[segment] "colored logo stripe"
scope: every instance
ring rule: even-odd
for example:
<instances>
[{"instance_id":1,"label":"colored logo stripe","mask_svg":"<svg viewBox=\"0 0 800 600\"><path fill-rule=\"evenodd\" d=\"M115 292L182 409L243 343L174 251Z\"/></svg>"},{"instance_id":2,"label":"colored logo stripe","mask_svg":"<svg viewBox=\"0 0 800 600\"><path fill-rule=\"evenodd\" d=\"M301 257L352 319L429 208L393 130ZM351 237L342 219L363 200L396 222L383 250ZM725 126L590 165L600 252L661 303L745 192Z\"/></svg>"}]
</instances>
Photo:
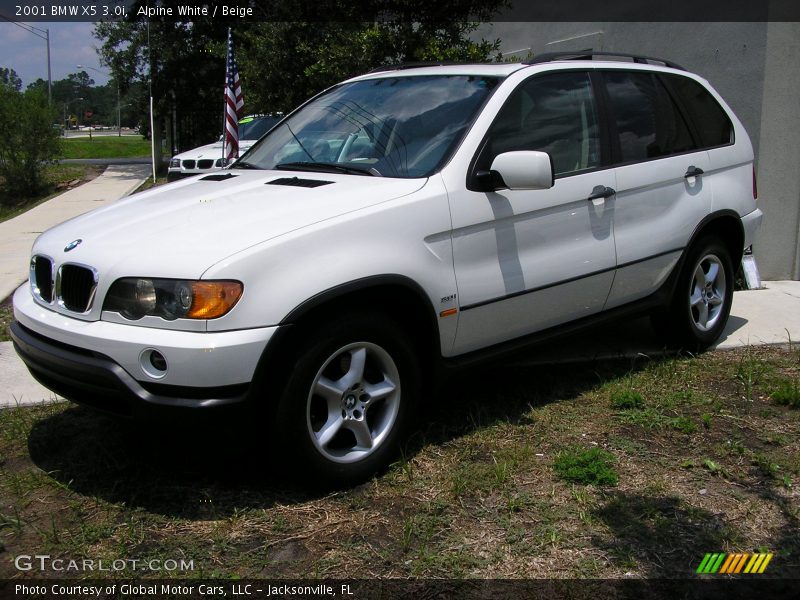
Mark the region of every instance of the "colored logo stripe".
<instances>
[{"instance_id":1,"label":"colored logo stripe","mask_svg":"<svg viewBox=\"0 0 800 600\"><path fill-rule=\"evenodd\" d=\"M746 553L734 553L730 554L722 553L706 553L696 571L698 574L737 574L741 573L750 574L760 574L764 572L767 566L773 557L773 553L758 553L754 554Z\"/></svg>"},{"instance_id":2,"label":"colored logo stripe","mask_svg":"<svg viewBox=\"0 0 800 600\"><path fill-rule=\"evenodd\" d=\"M736 573L742 568L749 554L745 553L735 553L730 555L729 554L729 559L720 571L720 573L725 573L729 574Z\"/></svg>"}]
</instances>

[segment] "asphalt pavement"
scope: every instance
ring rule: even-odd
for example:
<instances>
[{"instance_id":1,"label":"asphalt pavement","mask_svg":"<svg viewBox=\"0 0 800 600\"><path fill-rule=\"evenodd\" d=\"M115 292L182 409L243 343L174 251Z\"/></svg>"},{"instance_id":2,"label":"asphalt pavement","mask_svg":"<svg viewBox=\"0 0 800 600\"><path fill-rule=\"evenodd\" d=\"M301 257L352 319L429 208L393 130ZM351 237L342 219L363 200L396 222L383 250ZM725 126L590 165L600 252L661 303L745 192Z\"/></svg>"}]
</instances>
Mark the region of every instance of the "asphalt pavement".
<instances>
[{"instance_id":1,"label":"asphalt pavement","mask_svg":"<svg viewBox=\"0 0 800 600\"><path fill-rule=\"evenodd\" d=\"M39 233L63 221L128 195L147 179L150 169L149 164L110 165L101 176L42 204L21 215L0 224L0 299L8 297L16 288L27 280L31 244ZM750 345L800 343L800 281L766 281L763 289L736 292L728 325L716 347L726 349ZM515 359L514 364L535 365L570 362L583 362L612 358L631 358L663 355L663 349L646 318L592 329L548 343ZM56 400L56 396L33 379L15 353L11 342L1 342L0 347L0 407L24 405Z\"/></svg>"}]
</instances>

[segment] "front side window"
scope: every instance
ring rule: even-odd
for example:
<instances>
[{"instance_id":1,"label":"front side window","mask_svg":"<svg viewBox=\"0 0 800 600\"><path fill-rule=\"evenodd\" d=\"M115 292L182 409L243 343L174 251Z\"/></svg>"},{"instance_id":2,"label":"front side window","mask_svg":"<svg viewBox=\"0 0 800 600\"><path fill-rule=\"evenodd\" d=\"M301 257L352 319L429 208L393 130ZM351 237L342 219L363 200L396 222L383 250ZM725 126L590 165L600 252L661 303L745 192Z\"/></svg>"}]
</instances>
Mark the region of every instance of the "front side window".
<instances>
[{"instance_id":1,"label":"front side window","mask_svg":"<svg viewBox=\"0 0 800 600\"><path fill-rule=\"evenodd\" d=\"M506 152L524 150L546 151L551 156L556 177L600 166L600 138L596 110L588 74L581 72L569 72L536 76L526 81L510 96L493 123L489 132L486 145L478 160L477 170L488 170L497 155Z\"/></svg>"},{"instance_id":2,"label":"front side window","mask_svg":"<svg viewBox=\"0 0 800 600\"><path fill-rule=\"evenodd\" d=\"M436 171L461 139L480 108L501 79L494 77L456 75L385 77L344 84L315 99L268 134L235 164L233 168L332 170L339 172L406 178L425 177Z\"/></svg>"},{"instance_id":3,"label":"front side window","mask_svg":"<svg viewBox=\"0 0 800 600\"><path fill-rule=\"evenodd\" d=\"M616 125L621 154L620 162L625 163L661 157L696 149L687 125L661 82L651 73L616 71L604 73L613 118Z\"/></svg>"}]
</instances>

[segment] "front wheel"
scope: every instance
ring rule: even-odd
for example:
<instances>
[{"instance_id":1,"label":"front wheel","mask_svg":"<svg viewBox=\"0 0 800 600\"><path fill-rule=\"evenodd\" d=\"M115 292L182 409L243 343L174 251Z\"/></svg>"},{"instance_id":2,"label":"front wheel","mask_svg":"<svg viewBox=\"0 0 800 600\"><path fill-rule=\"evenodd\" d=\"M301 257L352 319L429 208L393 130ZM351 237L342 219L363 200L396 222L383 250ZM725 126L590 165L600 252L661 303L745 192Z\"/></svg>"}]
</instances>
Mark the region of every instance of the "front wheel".
<instances>
[{"instance_id":1,"label":"front wheel","mask_svg":"<svg viewBox=\"0 0 800 600\"><path fill-rule=\"evenodd\" d=\"M721 335L727 323L733 299L734 277L732 262L729 251L717 238L709 237L700 240L693 246L680 274L668 313L663 320L654 319L655 328L666 334L668 341L684 349L692 351L702 351L712 345Z\"/></svg>"},{"instance_id":2,"label":"front wheel","mask_svg":"<svg viewBox=\"0 0 800 600\"><path fill-rule=\"evenodd\" d=\"M294 368L288 376L278 407L275 425L280 443L277 458L292 468L290 475L308 482L329 485L353 484L365 479L388 465L403 438L419 393L419 371L410 342L400 327L377 316L351 315L325 323L318 327L307 327L301 334Z\"/></svg>"}]
</instances>

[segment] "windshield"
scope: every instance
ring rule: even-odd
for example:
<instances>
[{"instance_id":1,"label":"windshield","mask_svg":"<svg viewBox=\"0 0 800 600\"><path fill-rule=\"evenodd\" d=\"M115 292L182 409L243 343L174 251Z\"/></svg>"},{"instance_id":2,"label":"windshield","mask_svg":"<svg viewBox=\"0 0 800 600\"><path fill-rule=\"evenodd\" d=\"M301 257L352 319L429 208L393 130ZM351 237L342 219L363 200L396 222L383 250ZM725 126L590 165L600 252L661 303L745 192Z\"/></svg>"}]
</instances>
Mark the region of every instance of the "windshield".
<instances>
[{"instance_id":1,"label":"windshield","mask_svg":"<svg viewBox=\"0 0 800 600\"><path fill-rule=\"evenodd\" d=\"M280 119L278 116L262 116L260 117L247 117L239 121L239 140L257 140L274 126Z\"/></svg>"},{"instance_id":2,"label":"windshield","mask_svg":"<svg viewBox=\"0 0 800 600\"><path fill-rule=\"evenodd\" d=\"M436 171L460 140L479 108L500 80L496 77L452 75L377 78L338 86L308 104L252 147L233 168L321 170L404 178L425 177Z\"/></svg>"}]
</instances>

